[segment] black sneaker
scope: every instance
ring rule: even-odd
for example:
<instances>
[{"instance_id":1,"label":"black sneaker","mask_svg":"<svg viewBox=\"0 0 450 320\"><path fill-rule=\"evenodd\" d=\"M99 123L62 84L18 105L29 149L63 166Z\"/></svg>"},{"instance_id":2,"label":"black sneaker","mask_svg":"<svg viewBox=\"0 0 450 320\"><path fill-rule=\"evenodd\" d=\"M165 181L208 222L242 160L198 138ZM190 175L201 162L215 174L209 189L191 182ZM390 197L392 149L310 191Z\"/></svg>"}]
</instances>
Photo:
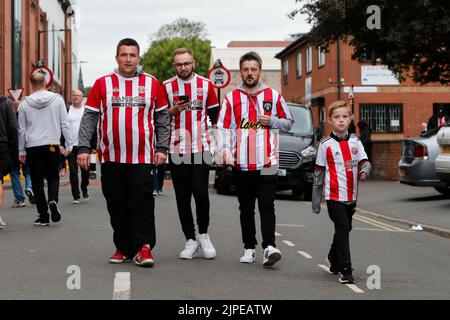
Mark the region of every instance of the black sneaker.
<instances>
[{"instance_id":1,"label":"black sneaker","mask_svg":"<svg viewBox=\"0 0 450 320\"><path fill-rule=\"evenodd\" d=\"M339 282L342 284L352 284L354 283L354 279L352 274L352 270L351 268L347 268L340 272L339 273Z\"/></svg>"},{"instance_id":2,"label":"black sneaker","mask_svg":"<svg viewBox=\"0 0 450 320\"><path fill-rule=\"evenodd\" d=\"M61 221L61 213L57 204L55 201L52 201L48 203L51 213L51 220L56 223L60 221Z\"/></svg>"},{"instance_id":3,"label":"black sneaker","mask_svg":"<svg viewBox=\"0 0 450 320\"><path fill-rule=\"evenodd\" d=\"M87 201L90 199L90 195L86 192L87 193L83 193L83 198L86 202Z\"/></svg>"},{"instance_id":4,"label":"black sneaker","mask_svg":"<svg viewBox=\"0 0 450 320\"><path fill-rule=\"evenodd\" d=\"M330 258L328 255L325 259L326 263L327 262L329 269L329 273L331 274L338 275L339 273L338 267L336 265L332 263Z\"/></svg>"},{"instance_id":5,"label":"black sneaker","mask_svg":"<svg viewBox=\"0 0 450 320\"><path fill-rule=\"evenodd\" d=\"M32 190L33 189L27 189L25 192L28 197L29 201L31 205L35 205L36 204L34 194Z\"/></svg>"},{"instance_id":6,"label":"black sneaker","mask_svg":"<svg viewBox=\"0 0 450 320\"><path fill-rule=\"evenodd\" d=\"M34 223L35 226L49 226L50 224L49 218L47 217L48 218L43 218L39 217Z\"/></svg>"}]
</instances>

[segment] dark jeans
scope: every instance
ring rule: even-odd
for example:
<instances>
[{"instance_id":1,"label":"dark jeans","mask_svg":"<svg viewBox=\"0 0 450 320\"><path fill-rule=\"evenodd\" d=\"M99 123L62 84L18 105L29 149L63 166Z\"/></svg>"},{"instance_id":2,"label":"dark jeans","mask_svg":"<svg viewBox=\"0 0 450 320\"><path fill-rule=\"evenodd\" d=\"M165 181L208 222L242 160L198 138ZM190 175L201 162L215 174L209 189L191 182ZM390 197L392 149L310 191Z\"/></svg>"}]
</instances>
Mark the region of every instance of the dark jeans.
<instances>
[{"instance_id":1,"label":"dark jeans","mask_svg":"<svg viewBox=\"0 0 450 320\"><path fill-rule=\"evenodd\" d=\"M275 238L275 229L276 221L274 201L277 188L277 175L261 175L260 171L247 172L235 170L233 172L233 178L236 183L240 208L240 218L242 233L242 237L245 249L253 249L257 247L255 220L255 211L256 199L258 202L258 206L260 214L262 239L263 239L262 246L264 250L268 246L276 247Z\"/></svg>"},{"instance_id":2,"label":"dark jeans","mask_svg":"<svg viewBox=\"0 0 450 320\"><path fill-rule=\"evenodd\" d=\"M49 218L48 207L48 203L52 201L58 202L59 184L60 179L59 175L60 153L59 146L55 145L53 146L48 145L30 148L27 148L27 164L29 165L33 191L35 198L37 210L41 218ZM48 201L46 200L44 188L44 179L47 180L48 186Z\"/></svg>"},{"instance_id":3,"label":"dark jeans","mask_svg":"<svg viewBox=\"0 0 450 320\"><path fill-rule=\"evenodd\" d=\"M153 191L156 192L160 192L163 190L165 173L165 164L154 168L153 173Z\"/></svg>"},{"instance_id":4,"label":"dark jeans","mask_svg":"<svg viewBox=\"0 0 450 320\"><path fill-rule=\"evenodd\" d=\"M111 223L114 233L113 237L115 246L126 256L132 257L141 249L144 244L149 244L152 250L155 246L156 241L155 230L154 205L154 200L152 192L152 165L142 164L133 165L108 162L101 165L101 172L102 190L106 200Z\"/></svg>"},{"instance_id":5,"label":"dark jeans","mask_svg":"<svg viewBox=\"0 0 450 320\"><path fill-rule=\"evenodd\" d=\"M345 204L341 202L333 201L327 201L328 213L335 226L335 232L329 255L332 264L336 265L337 269L341 271L346 268L351 268L351 259L349 239L349 235L352 228L352 218L356 209L356 204Z\"/></svg>"},{"instance_id":6,"label":"dark jeans","mask_svg":"<svg viewBox=\"0 0 450 320\"><path fill-rule=\"evenodd\" d=\"M68 157L70 173L70 179L72 195L74 199L80 199L80 190L78 174L78 166L77 162L78 148L74 146L72 152ZM80 168L81 172L81 190L84 194L88 194L89 176L89 171Z\"/></svg>"},{"instance_id":7,"label":"dark jeans","mask_svg":"<svg viewBox=\"0 0 450 320\"><path fill-rule=\"evenodd\" d=\"M172 157L169 158L171 175L176 196L178 212L183 232L187 240L191 239L195 240L195 228L191 206L191 198L194 196L196 207L196 215L199 234L207 234L210 221L210 206L208 189L209 185L209 167L203 160L201 164L194 164L193 158L197 156L193 155L192 156L190 165L186 163L178 164L173 163Z\"/></svg>"}]
</instances>

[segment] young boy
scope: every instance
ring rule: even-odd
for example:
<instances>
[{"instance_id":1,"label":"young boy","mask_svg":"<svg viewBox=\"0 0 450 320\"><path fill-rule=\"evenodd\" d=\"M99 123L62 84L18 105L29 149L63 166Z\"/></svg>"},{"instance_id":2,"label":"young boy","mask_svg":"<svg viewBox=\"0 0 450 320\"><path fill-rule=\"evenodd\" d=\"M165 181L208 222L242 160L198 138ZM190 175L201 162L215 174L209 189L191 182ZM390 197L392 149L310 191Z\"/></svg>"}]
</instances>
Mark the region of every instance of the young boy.
<instances>
[{"instance_id":1,"label":"young boy","mask_svg":"<svg viewBox=\"0 0 450 320\"><path fill-rule=\"evenodd\" d=\"M335 226L335 232L332 245L327 258L331 274L339 274L339 283L354 283L350 254L349 235L352 228L352 217L356 209L358 186L358 180L365 181L369 175L371 167L361 141L353 134L349 135L348 130L352 117L351 110L345 101L335 101L329 106L327 114L329 124L332 125L333 131L329 137L321 142L318 152L314 177L312 207L314 213L320 213L322 196L324 188L329 215Z\"/></svg>"}]
</instances>

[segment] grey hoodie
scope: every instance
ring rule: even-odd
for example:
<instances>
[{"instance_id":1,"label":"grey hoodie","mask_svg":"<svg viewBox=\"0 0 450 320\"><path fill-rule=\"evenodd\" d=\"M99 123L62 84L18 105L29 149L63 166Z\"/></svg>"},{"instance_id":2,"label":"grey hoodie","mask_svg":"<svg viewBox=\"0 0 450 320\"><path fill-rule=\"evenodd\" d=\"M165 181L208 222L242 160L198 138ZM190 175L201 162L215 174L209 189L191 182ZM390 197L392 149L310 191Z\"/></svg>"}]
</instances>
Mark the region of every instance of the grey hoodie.
<instances>
[{"instance_id":1,"label":"grey hoodie","mask_svg":"<svg viewBox=\"0 0 450 320\"><path fill-rule=\"evenodd\" d=\"M44 90L40 90L25 98L19 108L19 156L26 155L26 148L29 148L48 145L60 145L61 132L66 140L66 145L67 149L71 150L73 143L70 136L70 126L67 120L67 112L64 100L60 95Z\"/></svg>"}]
</instances>

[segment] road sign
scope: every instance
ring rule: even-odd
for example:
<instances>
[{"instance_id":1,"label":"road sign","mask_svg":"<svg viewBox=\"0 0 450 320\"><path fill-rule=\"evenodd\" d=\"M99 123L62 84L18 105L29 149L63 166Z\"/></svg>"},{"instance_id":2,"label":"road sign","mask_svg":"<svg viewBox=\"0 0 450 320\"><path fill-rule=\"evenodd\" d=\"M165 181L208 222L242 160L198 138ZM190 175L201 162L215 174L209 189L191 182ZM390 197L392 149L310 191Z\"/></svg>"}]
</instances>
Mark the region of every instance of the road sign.
<instances>
[{"instance_id":1,"label":"road sign","mask_svg":"<svg viewBox=\"0 0 450 320\"><path fill-rule=\"evenodd\" d=\"M212 83L215 88L220 89L224 88L229 85L229 84L231 80L231 76L230 71L223 66L219 66L221 67L217 67L210 70L207 77L211 80Z\"/></svg>"},{"instance_id":2,"label":"road sign","mask_svg":"<svg viewBox=\"0 0 450 320\"><path fill-rule=\"evenodd\" d=\"M8 89L8 91L10 95L16 102L20 101L21 98L24 90L23 88L18 88L16 89Z\"/></svg>"},{"instance_id":3,"label":"road sign","mask_svg":"<svg viewBox=\"0 0 450 320\"><path fill-rule=\"evenodd\" d=\"M53 82L53 74L51 70L45 66L43 66L33 69L30 76L38 72L44 73L45 74L46 86L47 88L51 86Z\"/></svg>"}]
</instances>

